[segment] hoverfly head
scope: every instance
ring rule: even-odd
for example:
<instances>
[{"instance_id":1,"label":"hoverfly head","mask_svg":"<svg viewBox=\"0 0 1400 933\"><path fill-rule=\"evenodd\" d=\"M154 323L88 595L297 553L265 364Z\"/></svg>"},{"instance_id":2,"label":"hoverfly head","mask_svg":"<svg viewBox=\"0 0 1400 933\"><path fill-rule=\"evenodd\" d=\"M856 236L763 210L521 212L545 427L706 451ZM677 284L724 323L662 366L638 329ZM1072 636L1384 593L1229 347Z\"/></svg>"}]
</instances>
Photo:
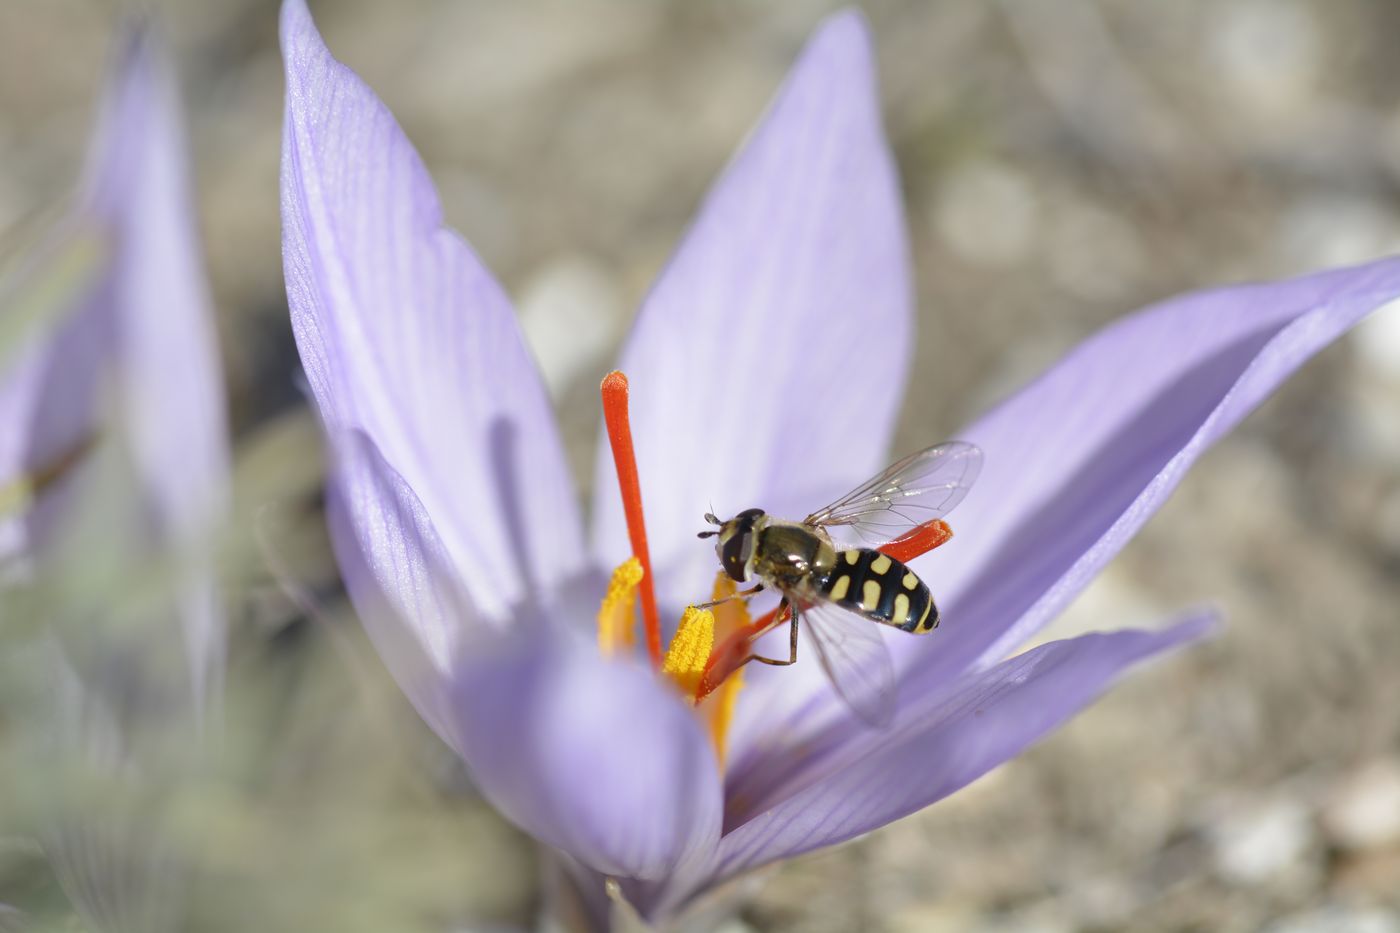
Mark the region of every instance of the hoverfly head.
<instances>
[{"instance_id":1,"label":"hoverfly head","mask_svg":"<svg viewBox=\"0 0 1400 933\"><path fill-rule=\"evenodd\" d=\"M716 552L725 571L730 577L739 582L746 582L751 575L756 534L760 520L767 516L762 509L753 508L742 511L731 520L716 523L720 525L718 532L707 532L701 536L717 535ZM706 515L707 519L712 519L713 515Z\"/></svg>"}]
</instances>

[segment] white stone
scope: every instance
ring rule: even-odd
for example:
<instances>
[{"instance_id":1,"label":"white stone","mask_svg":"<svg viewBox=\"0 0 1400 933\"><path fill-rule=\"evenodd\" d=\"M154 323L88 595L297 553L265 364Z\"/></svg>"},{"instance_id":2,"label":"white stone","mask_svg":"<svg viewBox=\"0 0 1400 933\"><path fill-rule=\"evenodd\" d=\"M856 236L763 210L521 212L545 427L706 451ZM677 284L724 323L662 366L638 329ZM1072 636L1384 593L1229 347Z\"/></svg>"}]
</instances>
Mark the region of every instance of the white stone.
<instances>
[{"instance_id":1,"label":"white stone","mask_svg":"<svg viewBox=\"0 0 1400 933\"><path fill-rule=\"evenodd\" d=\"M1361 263L1391 255L1400 250L1400 217L1372 197L1320 195L1302 199L1284 214L1277 235L1280 261L1287 267L1308 270Z\"/></svg>"},{"instance_id":2,"label":"white stone","mask_svg":"<svg viewBox=\"0 0 1400 933\"><path fill-rule=\"evenodd\" d=\"M1360 850L1380 848L1400 841L1400 762L1382 761L1373 764L1349 776L1332 789L1323 804L1320 816L1323 828L1332 842L1343 849Z\"/></svg>"},{"instance_id":3,"label":"white stone","mask_svg":"<svg viewBox=\"0 0 1400 933\"><path fill-rule=\"evenodd\" d=\"M1257 121L1305 111L1313 98L1323 61L1323 43L1319 25L1310 7L1295 0L1247 0L1222 6L1216 11L1215 26L1208 34L1209 50L1226 91L1248 109L1246 119Z\"/></svg>"},{"instance_id":4,"label":"white stone","mask_svg":"<svg viewBox=\"0 0 1400 933\"><path fill-rule=\"evenodd\" d=\"M1400 301L1392 301L1374 312L1359 324L1353 332L1352 337L1361 361L1379 375L1390 380L1400 381Z\"/></svg>"},{"instance_id":5,"label":"white stone","mask_svg":"<svg viewBox=\"0 0 1400 933\"><path fill-rule=\"evenodd\" d=\"M1300 867L1313 842L1314 832L1309 812L1299 801L1278 797L1268 801L1246 806L1238 812L1228 812L1213 831L1213 852L1216 871L1227 880L1245 884L1262 884L1281 877Z\"/></svg>"}]
</instances>

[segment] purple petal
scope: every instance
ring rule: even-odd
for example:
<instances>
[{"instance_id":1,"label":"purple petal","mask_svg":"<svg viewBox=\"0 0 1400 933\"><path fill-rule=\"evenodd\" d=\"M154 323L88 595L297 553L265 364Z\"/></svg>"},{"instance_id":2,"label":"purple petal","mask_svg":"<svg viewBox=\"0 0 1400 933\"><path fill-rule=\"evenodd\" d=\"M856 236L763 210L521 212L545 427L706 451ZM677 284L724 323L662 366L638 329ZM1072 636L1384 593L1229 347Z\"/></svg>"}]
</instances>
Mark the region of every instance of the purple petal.
<instances>
[{"instance_id":1,"label":"purple petal","mask_svg":"<svg viewBox=\"0 0 1400 933\"><path fill-rule=\"evenodd\" d=\"M632 418L654 562L661 587L679 604L709 591L716 564L708 549L695 547L694 533L711 504L722 514L753 506L790 511L853 485L882 465L905 382L911 333L911 292L902 209L895 168L883 134L869 36L863 18L854 11L832 16L812 39L761 124L709 194L688 234L647 300L620 359L633 390ZM601 445L595 495L595 544L604 564L615 565L629 553L610 452Z\"/></svg>"},{"instance_id":2,"label":"purple petal","mask_svg":"<svg viewBox=\"0 0 1400 933\"><path fill-rule=\"evenodd\" d=\"M23 468L41 474L70 459L65 478L43 493L28 519L39 572L67 579L74 547L99 563L83 569L99 578L117 565L148 571L151 562L177 560L170 594L142 593L139 625L129 616L131 593L112 592L94 617L80 587L53 604L52 627L61 637L81 617L71 666L56 653L33 668L51 694L33 705L49 763L126 790L127 779L150 764L151 743L172 742L214 703L223 658L224 626L212 569L212 537L227 501L229 465L221 380L187 174L179 107L169 66L148 29L130 32L110 81L79 207L63 235L81 237L100 229L107 249L94 286L51 332L38 334L18 372L33 378ZM65 811L43 826L44 843L61 881L82 914L107 929L173 930L180 922L180 870L148 814L138 819L121 792Z\"/></svg>"},{"instance_id":3,"label":"purple petal","mask_svg":"<svg viewBox=\"0 0 1400 933\"><path fill-rule=\"evenodd\" d=\"M1107 563L1166 499L1194 460L1312 355L1361 318L1400 294L1400 261L1392 260L1277 283L1234 287L1183 296L1129 317L1092 337L1042 377L959 435L982 446L987 457L979 482L951 519L959 535L935 554L914 563L939 599L944 621L939 631L925 640L889 633L885 640L903 671L902 693L906 698L934 690L969 667L995 664L1055 616ZM846 714L812 668L788 678L781 692L767 682L755 683L735 722L731 773L764 772L776 749Z\"/></svg>"},{"instance_id":4,"label":"purple petal","mask_svg":"<svg viewBox=\"0 0 1400 933\"><path fill-rule=\"evenodd\" d=\"M1100 570L1164 502L1202 451L1232 428L1303 363L1369 313L1400 295L1400 259L1277 283L1243 286L1182 296L1100 331L1039 379L961 434L984 448L987 463L978 484L953 518L959 534L954 542L917 565L940 598L945 622L934 638L902 653L909 670L908 687L916 693L971 664L994 664L1054 617Z\"/></svg>"},{"instance_id":5,"label":"purple petal","mask_svg":"<svg viewBox=\"0 0 1400 933\"><path fill-rule=\"evenodd\" d=\"M146 33L135 39L115 96L106 109L93 182L98 212L109 209L116 245L110 293L118 314L114 348L121 370L122 416L148 512L164 546L187 556L208 551L213 522L227 505L230 463L221 373L213 326L213 308L202 266L178 100L169 66ZM207 559L202 570L194 560L178 600L198 697L222 666L224 633L222 614ZM71 361L61 366L65 380L71 371Z\"/></svg>"},{"instance_id":6,"label":"purple petal","mask_svg":"<svg viewBox=\"0 0 1400 933\"><path fill-rule=\"evenodd\" d=\"M329 434L332 468L327 510L333 548L348 591L381 658L421 715L447 742L452 742L450 682L456 660L467 652L471 640L492 637L472 607L426 509L402 476L388 464L368 436L356 430Z\"/></svg>"},{"instance_id":7,"label":"purple petal","mask_svg":"<svg viewBox=\"0 0 1400 933\"><path fill-rule=\"evenodd\" d=\"M348 587L379 653L423 717L461 755L484 794L523 829L600 872L650 878L709 852L718 836L721 793L717 765L692 712L652 673L625 663L604 663L593 647L576 644L570 632L521 624L505 635L480 623L455 576L424 507L362 432L332 435L335 477L329 511L333 543Z\"/></svg>"},{"instance_id":8,"label":"purple petal","mask_svg":"<svg viewBox=\"0 0 1400 933\"><path fill-rule=\"evenodd\" d=\"M287 0L282 11L282 43L288 84L282 174L285 273L296 341L322 416L329 430L362 429L422 501L476 606L490 619L506 619L514 607L549 591L581 566L581 529L576 503L547 397L522 341L508 299L459 235L444 227L436 192L418 156L388 110L354 73L331 57L301 0Z\"/></svg>"},{"instance_id":9,"label":"purple petal","mask_svg":"<svg viewBox=\"0 0 1400 933\"><path fill-rule=\"evenodd\" d=\"M72 523L76 488L66 477L94 472L83 468L97 457L78 453L93 442L111 442L132 460L123 467L137 487L123 489L124 523L104 529L128 555L181 555L183 576L173 597L184 636L195 706L200 709L222 664L224 633L208 552L213 525L226 505L229 463L222 383L212 325L212 307L200 259L177 97L167 62L144 30L128 36L102 108L101 121L89 159L89 176L76 213L59 236L84 237L100 229L106 244L105 261L90 291L46 333L37 334L0 390L8 435L2 444L7 483L19 472L39 476L67 463L65 478L45 493L27 518L29 546L47 551L57 530Z\"/></svg>"},{"instance_id":10,"label":"purple petal","mask_svg":"<svg viewBox=\"0 0 1400 933\"><path fill-rule=\"evenodd\" d=\"M47 346L35 346L27 342L16 349L15 357L7 361L0 379L0 487L8 493L24 484L24 477L34 475L37 467L31 456L31 418L37 406L47 355ZM30 542L28 523L22 514L15 514L11 506L0 519L0 565L10 568L21 567L25 562Z\"/></svg>"},{"instance_id":11,"label":"purple petal","mask_svg":"<svg viewBox=\"0 0 1400 933\"><path fill-rule=\"evenodd\" d=\"M727 832L721 843L714 874L718 880L759 865L847 840L930 805L1023 751L1099 695L1126 667L1208 633L1213 619L1204 613L1162 632L1128 631L1091 635L1044 645L987 670L973 673L904 705L889 731L850 729L798 754L790 771L765 775L764 782L728 794L746 801L726 814Z\"/></svg>"},{"instance_id":12,"label":"purple petal","mask_svg":"<svg viewBox=\"0 0 1400 933\"><path fill-rule=\"evenodd\" d=\"M460 669L455 700L456 743L489 801L526 831L600 873L629 878L662 878L709 859L719 835L722 793L713 751L691 708L663 680L633 662L600 660L595 646L566 635L512 637L488 657L473 658Z\"/></svg>"}]
</instances>

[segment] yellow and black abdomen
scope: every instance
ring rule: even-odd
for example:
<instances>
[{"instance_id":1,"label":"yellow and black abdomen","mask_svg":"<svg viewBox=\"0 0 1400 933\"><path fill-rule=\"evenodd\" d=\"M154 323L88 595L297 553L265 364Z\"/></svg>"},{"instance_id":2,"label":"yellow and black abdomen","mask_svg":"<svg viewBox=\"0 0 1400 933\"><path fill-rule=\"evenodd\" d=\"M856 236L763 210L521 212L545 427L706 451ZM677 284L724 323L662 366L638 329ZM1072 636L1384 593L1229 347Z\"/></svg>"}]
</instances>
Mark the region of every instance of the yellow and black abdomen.
<instances>
[{"instance_id":1,"label":"yellow and black abdomen","mask_svg":"<svg viewBox=\"0 0 1400 933\"><path fill-rule=\"evenodd\" d=\"M900 562L876 550L857 548L839 552L834 569L821 583L821 592L833 602L873 621L898 627L905 631L920 634L930 631L938 625L939 615L928 588L917 575Z\"/></svg>"}]
</instances>

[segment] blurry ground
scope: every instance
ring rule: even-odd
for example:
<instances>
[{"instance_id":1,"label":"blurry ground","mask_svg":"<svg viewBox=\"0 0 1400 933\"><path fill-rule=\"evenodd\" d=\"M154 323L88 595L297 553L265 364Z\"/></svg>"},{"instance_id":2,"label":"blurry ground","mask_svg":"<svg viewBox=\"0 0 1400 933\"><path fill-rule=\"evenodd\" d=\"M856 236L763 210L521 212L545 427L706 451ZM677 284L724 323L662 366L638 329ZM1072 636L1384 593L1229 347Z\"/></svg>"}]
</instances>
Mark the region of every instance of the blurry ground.
<instances>
[{"instance_id":1,"label":"blurry ground","mask_svg":"<svg viewBox=\"0 0 1400 933\"><path fill-rule=\"evenodd\" d=\"M1400 312L1390 311L1327 352L1199 466L1177 496L1051 634L1150 623L1185 605L1214 599L1229 613L1225 635L1134 677L1052 739L953 799L871 837L780 869L744 917L753 928L803 931L1400 930ZM867 4L879 48L886 111L903 178L918 275L922 331L898 449L932 443L1115 315L1181 290L1232 280L1287 275L1400 250L1400 6L1356 0L1259 0L935 2L886 0ZM711 180L773 90L827 2L634 3L630 0L508 3L313 1L329 45L381 93L415 140L440 186L449 220L468 236L513 294L557 395L582 486L598 422L593 388L638 301ZM325 928L327 902L353 900L392 864L402 875L383 896L436 917L526 918L536 886L531 849L471 800L445 759L389 690L367 700L345 652L375 671L352 625L338 638L300 622L261 579L254 608L239 614L233 700L247 707L249 804L263 821L241 824L215 887L229 899L260 870L281 870L307 887L304 929ZM183 80L237 431L248 440L300 404L281 282L276 195L281 99L275 3L262 0L167 3ZM116 5L74 0L9 0L0 7L0 228L21 224L65 194L78 169ZM0 875L32 902L50 885L25 846L0 842ZM597 344L563 346L550 338L582 314ZM348 853L364 843L380 857L359 863ZM385 736L402 742L403 756L384 755Z\"/></svg>"}]
</instances>

